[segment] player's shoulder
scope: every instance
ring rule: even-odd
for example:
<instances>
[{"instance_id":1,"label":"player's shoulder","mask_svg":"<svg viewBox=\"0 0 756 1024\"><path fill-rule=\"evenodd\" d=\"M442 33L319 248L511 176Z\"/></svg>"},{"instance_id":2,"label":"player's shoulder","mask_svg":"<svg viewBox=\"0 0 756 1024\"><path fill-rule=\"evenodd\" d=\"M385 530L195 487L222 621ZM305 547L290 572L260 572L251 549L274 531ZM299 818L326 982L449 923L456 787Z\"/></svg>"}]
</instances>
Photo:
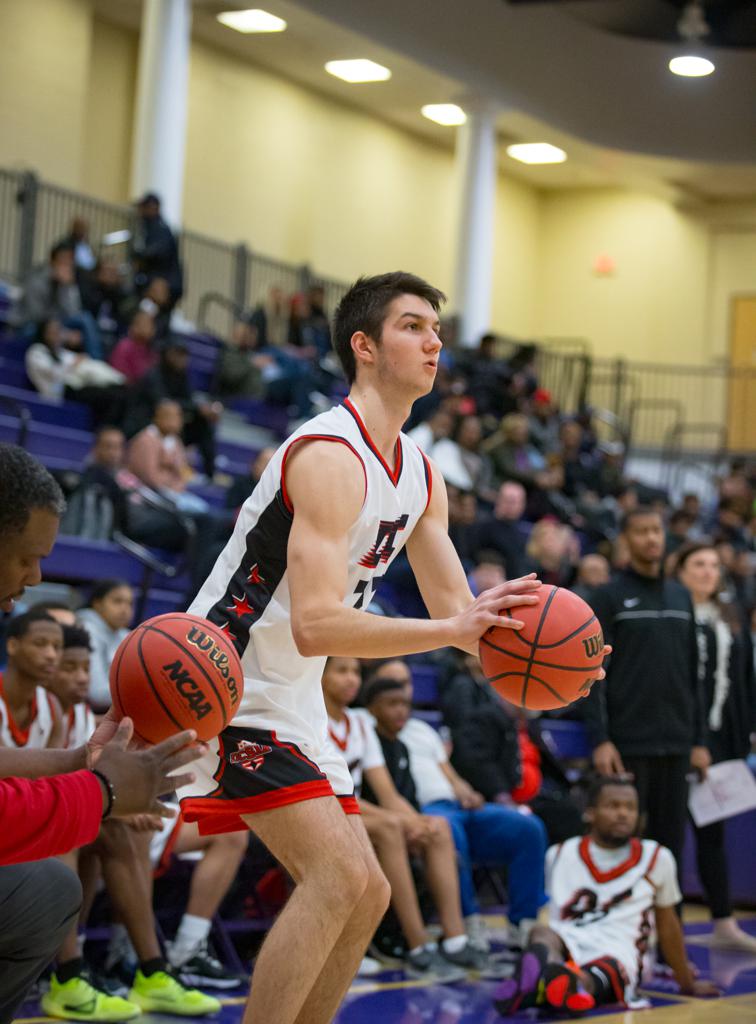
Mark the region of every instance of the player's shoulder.
<instances>
[{"instance_id":1,"label":"player's shoulder","mask_svg":"<svg viewBox=\"0 0 756 1024\"><path fill-rule=\"evenodd\" d=\"M670 849L655 841L650 839L642 839L641 842L644 856L648 859L648 870L660 873L665 873L670 872L676 874L677 868L675 857Z\"/></svg>"},{"instance_id":2,"label":"player's shoulder","mask_svg":"<svg viewBox=\"0 0 756 1024\"><path fill-rule=\"evenodd\" d=\"M551 845L547 850L546 855L547 864L551 866L564 857L569 857L572 855L578 856L581 837L575 836L567 839L559 843Z\"/></svg>"}]
</instances>

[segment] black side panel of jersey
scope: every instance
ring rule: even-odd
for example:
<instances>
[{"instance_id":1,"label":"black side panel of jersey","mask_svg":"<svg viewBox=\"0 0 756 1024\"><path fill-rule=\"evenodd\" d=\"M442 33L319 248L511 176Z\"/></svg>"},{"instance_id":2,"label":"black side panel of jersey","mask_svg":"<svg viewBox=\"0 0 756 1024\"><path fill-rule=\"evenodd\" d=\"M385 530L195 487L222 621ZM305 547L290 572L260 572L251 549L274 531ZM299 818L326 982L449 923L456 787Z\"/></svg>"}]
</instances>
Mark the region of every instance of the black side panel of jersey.
<instances>
[{"instance_id":1,"label":"black side panel of jersey","mask_svg":"<svg viewBox=\"0 0 756 1024\"><path fill-rule=\"evenodd\" d=\"M285 506L280 489L271 502L260 515L256 523L246 536L246 548L242 561L231 577L224 595L209 611L206 618L229 635L241 658L249 642L249 630L263 614L286 570L288 540L293 519Z\"/></svg>"}]
</instances>

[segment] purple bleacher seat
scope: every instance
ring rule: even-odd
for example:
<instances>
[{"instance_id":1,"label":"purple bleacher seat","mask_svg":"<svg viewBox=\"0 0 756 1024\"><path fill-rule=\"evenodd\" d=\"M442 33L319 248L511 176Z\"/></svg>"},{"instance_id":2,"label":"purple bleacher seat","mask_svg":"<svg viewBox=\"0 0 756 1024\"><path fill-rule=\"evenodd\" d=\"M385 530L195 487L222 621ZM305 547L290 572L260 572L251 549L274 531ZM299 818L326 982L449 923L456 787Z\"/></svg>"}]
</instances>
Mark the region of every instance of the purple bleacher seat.
<instances>
[{"instance_id":1,"label":"purple bleacher seat","mask_svg":"<svg viewBox=\"0 0 756 1024\"><path fill-rule=\"evenodd\" d=\"M438 698L438 670L434 665L413 662L410 666L412 675L413 689L413 702L418 705L436 705Z\"/></svg>"},{"instance_id":2,"label":"purple bleacher seat","mask_svg":"<svg viewBox=\"0 0 756 1024\"><path fill-rule=\"evenodd\" d=\"M590 757L591 751L586 730L583 723L566 719L549 719L541 719L541 730L545 741L550 747L555 755L563 760L576 760Z\"/></svg>"},{"instance_id":3,"label":"purple bleacher seat","mask_svg":"<svg viewBox=\"0 0 756 1024\"><path fill-rule=\"evenodd\" d=\"M416 718L425 722L433 727L434 729L439 730L443 725L443 717L441 711L432 709L413 709L412 713L412 717Z\"/></svg>"},{"instance_id":4,"label":"purple bleacher seat","mask_svg":"<svg viewBox=\"0 0 756 1024\"><path fill-rule=\"evenodd\" d=\"M33 421L29 425L25 448L47 467L53 469L81 469L84 461L93 444L92 433ZM0 440L15 443L18 435L18 418L0 414Z\"/></svg>"},{"instance_id":5,"label":"purple bleacher seat","mask_svg":"<svg viewBox=\"0 0 756 1024\"><path fill-rule=\"evenodd\" d=\"M59 403L43 398L35 392L15 387L5 385L0 382L0 396L9 398L26 407L36 422L84 430L92 429L92 416L88 407L79 403L66 401Z\"/></svg>"},{"instance_id":6,"label":"purple bleacher seat","mask_svg":"<svg viewBox=\"0 0 756 1024\"><path fill-rule=\"evenodd\" d=\"M265 427L276 433L283 439L288 433L289 417L284 407L266 402L260 399L250 398L230 398L227 403L228 408L239 413L246 418L249 423Z\"/></svg>"}]
</instances>

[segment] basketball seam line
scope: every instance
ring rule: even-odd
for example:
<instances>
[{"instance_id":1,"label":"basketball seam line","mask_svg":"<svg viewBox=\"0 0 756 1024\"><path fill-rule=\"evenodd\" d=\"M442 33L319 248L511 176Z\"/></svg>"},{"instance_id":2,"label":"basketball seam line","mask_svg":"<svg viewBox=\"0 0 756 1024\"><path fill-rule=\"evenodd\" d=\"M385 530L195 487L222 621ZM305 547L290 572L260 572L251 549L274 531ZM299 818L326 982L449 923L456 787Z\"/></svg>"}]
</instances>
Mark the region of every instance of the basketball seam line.
<instances>
[{"instance_id":1,"label":"basketball seam line","mask_svg":"<svg viewBox=\"0 0 756 1024\"><path fill-rule=\"evenodd\" d=\"M212 679L204 667L195 657L192 653L183 646L180 646L176 638L155 626L149 626L148 628L171 640L184 653L190 658L202 673L210 684L217 698L221 708L223 717L223 729L228 725L228 717L226 712L225 703ZM211 627L214 624L210 623Z\"/></svg>"},{"instance_id":2,"label":"basketball seam line","mask_svg":"<svg viewBox=\"0 0 756 1024\"><path fill-rule=\"evenodd\" d=\"M539 677L532 675L532 679L539 683L545 688L565 706L565 703L562 695L547 682ZM509 676L521 677L523 673L517 672L505 672L492 677L488 678L488 683L493 683L503 679Z\"/></svg>"},{"instance_id":3,"label":"basketball seam line","mask_svg":"<svg viewBox=\"0 0 756 1024\"><path fill-rule=\"evenodd\" d=\"M526 706L525 703L532 664L535 658L535 654L537 649L539 636L544 624L550 606L554 599L558 589L555 586L545 603L533 638L531 653L526 667L521 700L522 706Z\"/></svg>"},{"instance_id":4,"label":"basketball seam line","mask_svg":"<svg viewBox=\"0 0 756 1024\"><path fill-rule=\"evenodd\" d=\"M171 711L163 700L149 673L142 650L142 640L147 630L143 628L139 634L137 641L137 652L144 674L144 676L154 695L168 717L174 724L180 733L185 728L174 716Z\"/></svg>"},{"instance_id":5,"label":"basketball seam line","mask_svg":"<svg viewBox=\"0 0 756 1024\"><path fill-rule=\"evenodd\" d=\"M532 664L539 667L554 668L561 671L584 672L588 669L583 666L572 667L533 659ZM528 661L529 657L524 655L516 654L483 638L482 642L496 651L514 659L522 661ZM538 645L533 650L543 649L543 645Z\"/></svg>"},{"instance_id":6,"label":"basketball seam line","mask_svg":"<svg viewBox=\"0 0 756 1024\"><path fill-rule=\"evenodd\" d=\"M556 647L572 639L596 620L596 615L592 614L590 618L588 619L571 633L555 642L547 644L546 643L534 645L543 650Z\"/></svg>"}]
</instances>

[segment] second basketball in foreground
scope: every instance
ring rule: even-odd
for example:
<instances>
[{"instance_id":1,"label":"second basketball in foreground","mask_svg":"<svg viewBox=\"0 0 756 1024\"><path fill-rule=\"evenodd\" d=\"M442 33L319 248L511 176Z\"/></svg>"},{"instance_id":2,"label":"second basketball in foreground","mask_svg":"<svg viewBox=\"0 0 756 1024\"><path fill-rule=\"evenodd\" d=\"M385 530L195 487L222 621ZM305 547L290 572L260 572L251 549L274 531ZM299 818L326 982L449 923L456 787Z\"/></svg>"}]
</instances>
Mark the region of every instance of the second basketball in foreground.
<instances>
[{"instance_id":1,"label":"second basketball in foreground","mask_svg":"<svg viewBox=\"0 0 756 1024\"><path fill-rule=\"evenodd\" d=\"M142 739L154 744L187 728L195 729L199 740L211 740L229 723L239 707L243 691L243 677L239 657L230 639L219 628L203 618L183 613L169 613L148 620L138 626L126 637L117 650L110 669L110 688L116 713L132 717L135 733Z\"/></svg>"},{"instance_id":2,"label":"second basketball in foreground","mask_svg":"<svg viewBox=\"0 0 756 1024\"><path fill-rule=\"evenodd\" d=\"M480 640L480 658L488 680L501 696L509 702L535 710L547 710L561 708L587 695L602 665L604 641L601 628L592 610L580 597L565 589L545 584L538 591L539 603L529 606L523 605L501 613L505 616L525 622L523 630L492 626Z\"/></svg>"}]
</instances>

